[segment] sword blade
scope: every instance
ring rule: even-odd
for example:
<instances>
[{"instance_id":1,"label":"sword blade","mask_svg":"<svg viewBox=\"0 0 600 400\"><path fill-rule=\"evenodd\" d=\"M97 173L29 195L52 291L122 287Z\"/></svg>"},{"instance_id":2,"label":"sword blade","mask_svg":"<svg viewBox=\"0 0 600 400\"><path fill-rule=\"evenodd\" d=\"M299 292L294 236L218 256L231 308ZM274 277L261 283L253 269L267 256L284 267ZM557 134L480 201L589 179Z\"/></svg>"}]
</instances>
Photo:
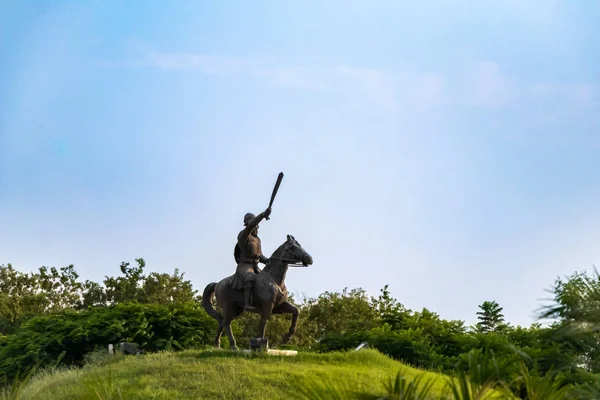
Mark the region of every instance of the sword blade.
<instances>
[{"instance_id":1,"label":"sword blade","mask_svg":"<svg viewBox=\"0 0 600 400\"><path fill-rule=\"evenodd\" d=\"M276 195L278 191L280 185L282 181L284 175L283 172L280 172L277 179L275 186L273 190L269 205L269 209L271 207L274 201Z\"/></svg>"}]
</instances>

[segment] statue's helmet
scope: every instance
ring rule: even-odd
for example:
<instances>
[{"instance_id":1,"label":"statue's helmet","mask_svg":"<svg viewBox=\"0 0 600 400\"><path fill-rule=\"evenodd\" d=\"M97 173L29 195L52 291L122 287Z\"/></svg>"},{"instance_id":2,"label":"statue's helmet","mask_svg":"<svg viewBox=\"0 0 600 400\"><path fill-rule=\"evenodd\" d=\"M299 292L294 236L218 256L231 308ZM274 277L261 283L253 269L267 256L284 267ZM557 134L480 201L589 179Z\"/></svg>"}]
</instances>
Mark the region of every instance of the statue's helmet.
<instances>
[{"instance_id":1,"label":"statue's helmet","mask_svg":"<svg viewBox=\"0 0 600 400\"><path fill-rule=\"evenodd\" d=\"M255 215L251 213L246 213L244 217L244 225L246 225L252 220L255 218Z\"/></svg>"}]
</instances>

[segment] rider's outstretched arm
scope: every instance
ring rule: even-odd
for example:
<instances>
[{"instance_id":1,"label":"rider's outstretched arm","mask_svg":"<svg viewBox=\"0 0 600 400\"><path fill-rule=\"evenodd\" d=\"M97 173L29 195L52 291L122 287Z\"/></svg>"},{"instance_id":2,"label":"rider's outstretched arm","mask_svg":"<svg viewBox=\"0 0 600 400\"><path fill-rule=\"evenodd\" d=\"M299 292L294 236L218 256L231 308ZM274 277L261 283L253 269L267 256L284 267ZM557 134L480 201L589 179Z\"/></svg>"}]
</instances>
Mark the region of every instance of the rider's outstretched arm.
<instances>
[{"instance_id":1,"label":"rider's outstretched arm","mask_svg":"<svg viewBox=\"0 0 600 400\"><path fill-rule=\"evenodd\" d=\"M262 220L270 215L270 208L268 208L268 209L258 215L248 223L244 230L242 231L243 239L245 239L252 231Z\"/></svg>"},{"instance_id":2,"label":"rider's outstretched arm","mask_svg":"<svg viewBox=\"0 0 600 400\"><path fill-rule=\"evenodd\" d=\"M248 223L245 229L245 230L252 231L265 217L265 212L263 212L259 214Z\"/></svg>"}]
</instances>

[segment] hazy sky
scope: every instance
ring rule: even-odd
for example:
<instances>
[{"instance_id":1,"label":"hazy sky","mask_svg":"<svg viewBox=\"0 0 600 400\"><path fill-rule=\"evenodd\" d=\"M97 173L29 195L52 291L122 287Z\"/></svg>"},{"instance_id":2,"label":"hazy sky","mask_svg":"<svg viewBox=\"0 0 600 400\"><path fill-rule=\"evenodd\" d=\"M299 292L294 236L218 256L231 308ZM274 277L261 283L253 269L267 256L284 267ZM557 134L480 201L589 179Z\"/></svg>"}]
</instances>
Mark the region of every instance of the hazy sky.
<instances>
[{"instance_id":1,"label":"hazy sky","mask_svg":"<svg viewBox=\"0 0 600 400\"><path fill-rule=\"evenodd\" d=\"M278 172L286 173L269 221L261 224L261 235L267 256L291 233L316 260L312 267L288 272L289 290L310 296L360 286L375 296L386 283L400 302L413 309L429 308L444 317L475 322L478 303L498 300L509 322L526 325L556 277L591 268L600 262L600 28L600 3L589 1L289 1L127 1L10 1L0 3L0 263L11 263L21 270L73 264L85 279L102 280L105 275L117 275L120 262L145 257L149 271L171 272L178 267L199 289L234 272L233 248L245 214L266 209Z\"/></svg>"}]
</instances>

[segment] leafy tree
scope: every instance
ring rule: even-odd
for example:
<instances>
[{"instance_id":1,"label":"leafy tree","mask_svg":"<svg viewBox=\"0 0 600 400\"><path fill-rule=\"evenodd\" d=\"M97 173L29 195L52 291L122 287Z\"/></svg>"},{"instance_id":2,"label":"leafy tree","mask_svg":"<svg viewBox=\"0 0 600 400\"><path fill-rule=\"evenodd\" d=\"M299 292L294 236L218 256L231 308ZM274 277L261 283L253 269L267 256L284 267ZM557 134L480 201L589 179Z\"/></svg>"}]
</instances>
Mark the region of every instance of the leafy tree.
<instances>
[{"instance_id":1,"label":"leafy tree","mask_svg":"<svg viewBox=\"0 0 600 400\"><path fill-rule=\"evenodd\" d=\"M95 284L89 284L86 300L92 303L87 305L107 303L116 304L129 301L144 303L169 304L195 300L197 293L190 281L184 279L184 273L180 274L177 268L172 275L164 273L150 273L147 277L144 273L145 263L143 258L135 259L137 266L130 267L130 263L122 262L120 268L122 276L114 277L106 277L104 284L106 288L104 295L100 286Z\"/></svg>"},{"instance_id":2,"label":"leafy tree","mask_svg":"<svg viewBox=\"0 0 600 400\"><path fill-rule=\"evenodd\" d=\"M561 279L557 279L552 289L554 297L552 304L545 307L540 314L541 318L548 318L562 321L566 321L592 329L597 329L596 325L600 324L600 276L595 269L593 276L587 272L576 272L565 280Z\"/></svg>"},{"instance_id":3,"label":"leafy tree","mask_svg":"<svg viewBox=\"0 0 600 400\"><path fill-rule=\"evenodd\" d=\"M595 373L600 373L600 276L595 269L593 274L586 272L576 272L565 279L557 279L552 289L554 296L553 302L549 305L543 307L540 313L540 318L554 320L554 329L553 340L568 345L572 351L580 355L577 364L583 366L589 371Z\"/></svg>"},{"instance_id":4,"label":"leafy tree","mask_svg":"<svg viewBox=\"0 0 600 400\"><path fill-rule=\"evenodd\" d=\"M498 332L504 330L506 326L502 312L503 308L495 301L486 301L478 307L482 310L477 313L479 321L476 326L477 330L482 333L493 332Z\"/></svg>"},{"instance_id":5,"label":"leafy tree","mask_svg":"<svg viewBox=\"0 0 600 400\"><path fill-rule=\"evenodd\" d=\"M176 269L173 274L152 272L147 277L144 273L145 261L138 257L136 266L130 267L130 263L122 262L120 268L122 275L115 277L107 277L102 284L88 280L82 283L73 265L60 268L42 266L36 272L26 273L18 271L10 264L0 266L0 335L16 331L21 323L32 317L65 310L79 310L91 307L104 306L130 301L159 304L179 303L196 300L197 291L193 289L191 282L184 279L184 275Z\"/></svg>"},{"instance_id":6,"label":"leafy tree","mask_svg":"<svg viewBox=\"0 0 600 400\"><path fill-rule=\"evenodd\" d=\"M72 264L67 267L63 267L59 270L54 267L41 267L38 274L33 275L37 282L36 289L47 298L46 312L52 312L76 307L80 302L83 285L79 280L79 275Z\"/></svg>"},{"instance_id":7,"label":"leafy tree","mask_svg":"<svg viewBox=\"0 0 600 400\"><path fill-rule=\"evenodd\" d=\"M425 308L420 312L415 312L405 322L403 329L416 331L420 332L420 335L425 338L438 354L450 357L456 356L465 350L464 342L466 331L466 327L463 321L451 320L450 321L442 319L439 315Z\"/></svg>"},{"instance_id":8,"label":"leafy tree","mask_svg":"<svg viewBox=\"0 0 600 400\"><path fill-rule=\"evenodd\" d=\"M309 314L308 319L315 323L315 337L318 341L327 333L337 333L341 334L350 333L356 331L367 331L376 327L380 322L380 316L377 311L373 308L369 298L364 290L360 289L354 289L349 292L346 287L341 293L337 292L326 292L322 294L316 299L310 299L306 304Z\"/></svg>"},{"instance_id":9,"label":"leafy tree","mask_svg":"<svg viewBox=\"0 0 600 400\"><path fill-rule=\"evenodd\" d=\"M401 327L404 321L409 318L411 313L400 303L396 299L392 297L388 289L389 285L385 285L380 291L381 293L378 298L372 299L372 305L377 312L382 323L390 325L393 329L397 329Z\"/></svg>"},{"instance_id":10,"label":"leafy tree","mask_svg":"<svg viewBox=\"0 0 600 400\"><path fill-rule=\"evenodd\" d=\"M177 268L172 275L165 273L159 273L153 272L146 277L140 290L139 301L145 303L165 304L174 303L179 303L194 300L198 290L194 290L190 281L184 279L184 273L180 274Z\"/></svg>"},{"instance_id":11,"label":"leafy tree","mask_svg":"<svg viewBox=\"0 0 600 400\"><path fill-rule=\"evenodd\" d=\"M0 265L0 322L0 333L7 333L16 329L24 321L36 315L42 315L64 309L74 308L80 303L83 285L78 280L79 276L72 265L60 269L44 267L39 268L38 272L25 273L15 270L12 265Z\"/></svg>"},{"instance_id":12,"label":"leafy tree","mask_svg":"<svg viewBox=\"0 0 600 400\"><path fill-rule=\"evenodd\" d=\"M89 307L106 306L107 304L107 295L105 290L103 286L96 282L86 280L83 286L82 300L80 305L77 307L80 309L84 309Z\"/></svg>"},{"instance_id":13,"label":"leafy tree","mask_svg":"<svg viewBox=\"0 0 600 400\"><path fill-rule=\"evenodd\" d=\"M122 276L114 277L107 277L104 281L106 289L106 296L108 304L116 304L128 301L136 301L144 278L143 272L145 265L143 258L138 258L134 260L137 262L137 266L130 267L130 263L126 262L121 262L120 269Z\"/></svg>"}]
</instances>

